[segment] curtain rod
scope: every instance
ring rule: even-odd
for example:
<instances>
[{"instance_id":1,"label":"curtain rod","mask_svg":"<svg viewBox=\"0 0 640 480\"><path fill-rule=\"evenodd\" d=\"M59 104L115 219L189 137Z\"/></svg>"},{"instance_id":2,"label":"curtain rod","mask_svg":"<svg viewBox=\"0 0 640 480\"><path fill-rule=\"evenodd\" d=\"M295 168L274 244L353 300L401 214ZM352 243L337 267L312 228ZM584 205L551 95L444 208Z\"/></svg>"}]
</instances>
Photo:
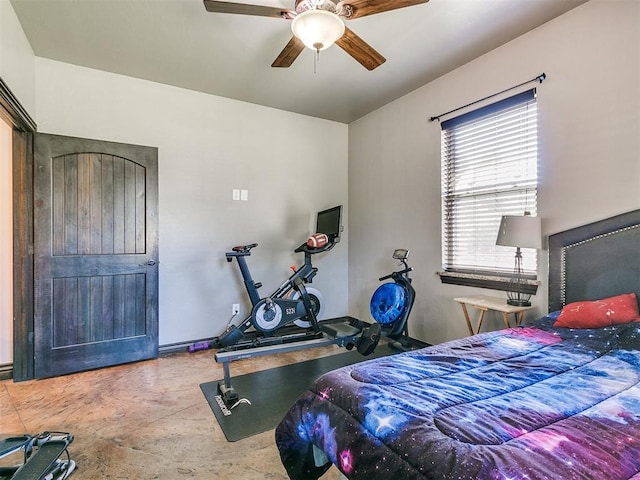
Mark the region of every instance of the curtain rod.
<instances>
[{"instance_id":1,"label":"curtain rod","mask_svg":"<svg viewBox=\"0 0 640 480\"><path fill-rule=\"evenodd\" d=\"M533 82L537 81L541 83L546 79L546 75L547 74L543 73L532 79L504 90L488 96L465 105L435 116L430 117L429 121L441 120L439 119L444 116L481 102L499 95L527 84Z\"/></svg>"}]
</instances>

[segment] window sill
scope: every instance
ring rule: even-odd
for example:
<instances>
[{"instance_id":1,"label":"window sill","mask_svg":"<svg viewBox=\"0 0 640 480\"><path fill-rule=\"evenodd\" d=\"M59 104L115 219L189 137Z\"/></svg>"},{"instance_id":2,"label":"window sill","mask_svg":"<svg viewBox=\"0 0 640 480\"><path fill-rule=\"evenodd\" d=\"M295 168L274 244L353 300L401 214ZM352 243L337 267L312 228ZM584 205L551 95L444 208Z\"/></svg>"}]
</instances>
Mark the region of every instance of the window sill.
<instances>
[{"instance_id":1,"label":"window sill","mask_svg":"<svg viewBox=\"0 0 640 480\"><path fill-rule=\"evenodd\" d=\"M467 286L481 288L504 291L509 291L509 286L511 278L506 276L453 272L436 272L440 277L442 283L447 284ZM525 279L524 284L525 288L523 293L528 294L535 295L541 282L537 280Z\"/></svg>"}]
</instances>

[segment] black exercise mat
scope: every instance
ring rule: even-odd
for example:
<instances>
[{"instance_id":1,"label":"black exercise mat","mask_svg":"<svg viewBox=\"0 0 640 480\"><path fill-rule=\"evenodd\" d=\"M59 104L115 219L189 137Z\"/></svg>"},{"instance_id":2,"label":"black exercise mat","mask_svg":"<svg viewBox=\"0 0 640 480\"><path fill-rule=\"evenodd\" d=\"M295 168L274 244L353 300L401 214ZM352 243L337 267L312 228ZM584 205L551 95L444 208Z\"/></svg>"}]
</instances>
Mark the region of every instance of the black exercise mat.
<instances>
[{"instance_id":1,"label":"black exercise mat","mask_svg":"<svg viewBox=\"0 0 640 480\"><path fill-rule=\"evenodd\" d=\"M201 384L201 388L228 441L233 442L275 428L296 400L311 384L319 376L334 369L373 358L398 353L385 345L380 345L372 355L364 357L356 351L352 351L240 376L233 377L233 363L230 364L232 374L231 383L241 399L246 397L252 404L241 403L231 410L225 407L217 389L220 380Z\"/></svg>"}]
</instances>

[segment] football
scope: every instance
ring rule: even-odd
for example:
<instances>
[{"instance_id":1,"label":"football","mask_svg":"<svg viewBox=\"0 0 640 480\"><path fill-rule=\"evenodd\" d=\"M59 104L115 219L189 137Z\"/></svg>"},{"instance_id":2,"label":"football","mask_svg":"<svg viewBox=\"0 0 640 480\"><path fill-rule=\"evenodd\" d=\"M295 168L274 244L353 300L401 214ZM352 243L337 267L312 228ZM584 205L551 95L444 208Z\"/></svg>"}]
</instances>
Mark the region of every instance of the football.
<instances>
[{"instance_id":1,"label":"football","mask_svg":"<svg viewBox=\"0 0 640 480\"><path fill-rule=\"evenodd\" d=\"M316 233L307 238L307 246L311 248L319 248L323 247L328 244L328 236L323 233Z\"/></svg>"}]
</instances>

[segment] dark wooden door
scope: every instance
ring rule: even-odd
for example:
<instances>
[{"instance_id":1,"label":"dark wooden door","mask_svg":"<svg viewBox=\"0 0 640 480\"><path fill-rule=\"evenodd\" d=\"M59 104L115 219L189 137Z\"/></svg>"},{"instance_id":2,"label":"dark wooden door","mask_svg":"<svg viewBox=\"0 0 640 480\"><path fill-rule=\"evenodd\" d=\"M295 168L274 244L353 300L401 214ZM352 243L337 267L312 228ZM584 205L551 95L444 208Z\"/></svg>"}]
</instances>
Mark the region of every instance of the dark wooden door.
<instances>
[{"instance_id":1,"label":"dark wooden door","mask_svg":"<svg viewBox=\"0 0 640 480\"><path fill-rule=\"evenodd\" d=\"M157 357L158 352L158 218L157 149L153 148L44 134L36 134L34 140L34 371L36 379Z\"/></svg>"}]
</instances>

